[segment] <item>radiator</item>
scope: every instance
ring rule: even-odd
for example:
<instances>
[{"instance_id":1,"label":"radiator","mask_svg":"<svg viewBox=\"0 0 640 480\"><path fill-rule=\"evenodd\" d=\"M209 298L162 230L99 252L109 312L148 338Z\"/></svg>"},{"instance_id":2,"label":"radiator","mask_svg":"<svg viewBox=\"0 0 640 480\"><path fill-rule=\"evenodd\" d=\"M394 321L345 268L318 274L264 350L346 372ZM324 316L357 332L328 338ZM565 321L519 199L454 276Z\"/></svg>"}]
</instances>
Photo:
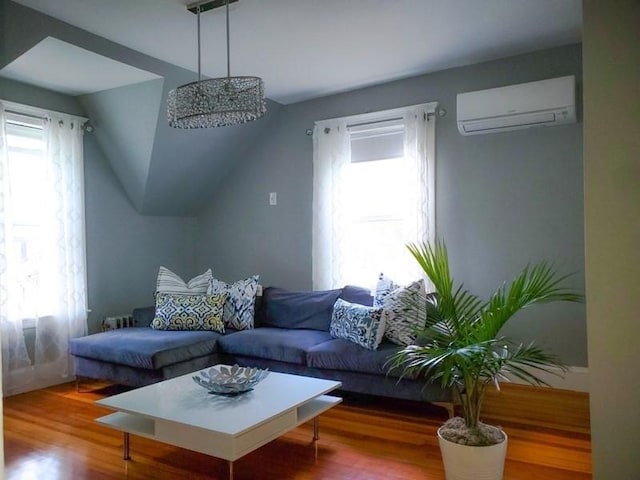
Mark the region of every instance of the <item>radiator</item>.
<instances>
[{"instance_id":1,"label":"radiator","mask_svg":"<svg viewBox=\"0 0 640 480\"><path fill-rule=\"evenodd\" d=\"M102 322L102 330L105 331L123 328L134 327L135 325L135 321L131 315L118 315L116 316L110 316L105 318Z\"/></svg>"}]
</instances>

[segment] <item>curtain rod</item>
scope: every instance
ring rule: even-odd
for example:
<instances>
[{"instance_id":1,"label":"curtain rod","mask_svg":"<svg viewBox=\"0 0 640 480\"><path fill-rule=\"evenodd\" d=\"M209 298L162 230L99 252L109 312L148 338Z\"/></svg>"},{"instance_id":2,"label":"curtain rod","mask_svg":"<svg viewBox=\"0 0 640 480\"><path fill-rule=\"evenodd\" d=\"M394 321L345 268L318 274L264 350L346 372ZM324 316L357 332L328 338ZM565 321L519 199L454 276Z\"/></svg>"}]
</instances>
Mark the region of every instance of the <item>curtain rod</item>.
<instances>
[{"instance_id":1,"label":"curtain rod","mask_svg":"<svg viewBox=\"0 0 640 480\"><path fill-rule=\"evenodd\" d=\"M359 127L364 126L375 125L381 123L397 121L403 119L403 117L394 117L392 118L387 118L373 121L357 123L347 124L347 128ZM425 120L428 118L436 115L436 112L425 112ZM313 129L307 129L305 132L307 136L311 136L313 133ZM325 128L325 133L328 133L328 128Z\"/></svg>"},{"instance_id":2,"label":"curtain rod","mask_svg":"<svg viewBox=\"0 0 640 480\"><path fill-rule=\"evenodd\" d=\"M31 118L44 120L48 120L48 117L44 115L40 115L29 113L19 111L10 109L5 109L5 112L13 114ZM79 119L84 121L85 123L90 121L88 118L76 115L59 112L55 112L51 111L54 113L58 113L69 116L75 117Z\"/></svg>"},{"instance_id":3,"label":"curtain rod","mask_svg":"<svg viewBox=\"0 0 640 480\"><path fill-rule=\"evenodd\" d=\"M417 110L422 109L429 115L436 112L438 106L438 102L430 102L427 103L412 105L385 110L352 115L315 121L314 124L321 124L325 122L331 122L339 120L345 121L348 125L351 122L366 122L370 119L378 119L386 117L387 119L395 117L403 116L406 111L411 110Z\"/></svg>"},{"instance_id":4,"label":"curtain rod","mask_svg":"<svg viewBox=\"0 0 640 480\"><path fill-rule=\"evenodd\" d=\"M53 112L56 113L60 113L64 115L75 117L81 120L83 122L80 126L81 129L89 133L93 132L95 128L88 118L75 115L67 114L60 112ZM47 116L30 113L27 113L10 109L3 110L8 113L30 118L46 121L50 119Z\"/></svg>"},{"instance_id":5,"label":"curtain rod","mask_svg":"<svg viewBox=\"0 0 640 480\"><path fill-rule=\"evenodd\" d=\"M0 97L0 103L4 104L5 111L16 114L28 116L32 118L41 118L46 119L47 113L62 115L71 117L75 117L81 120L90 121L90 119L84 116L70 113L55 111L55 110L13 102Z\"/></svg>"}]
</instances>

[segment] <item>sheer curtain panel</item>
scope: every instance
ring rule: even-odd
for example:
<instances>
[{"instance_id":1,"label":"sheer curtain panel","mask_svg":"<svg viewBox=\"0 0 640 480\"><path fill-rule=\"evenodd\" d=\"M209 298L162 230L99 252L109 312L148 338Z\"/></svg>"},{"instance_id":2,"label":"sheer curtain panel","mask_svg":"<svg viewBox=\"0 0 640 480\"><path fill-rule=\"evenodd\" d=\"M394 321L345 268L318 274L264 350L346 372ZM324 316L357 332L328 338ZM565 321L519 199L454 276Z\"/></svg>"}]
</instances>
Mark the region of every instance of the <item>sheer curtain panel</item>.
<instances>
[{"instance_id":1,"label":"sheer curtain panel","mask_svg":"<svg viewBox=\"0 0 640 480\"><path fill-rule=\"evenodd\" d=\"M345 180L347 173L346 168L350 162L350 140L346 121L338 120L319 123L315 125L313 136L314 153L313 158L313 196L312 258L313 286L315 290L328 289L342 281L342 269L344 254L342 236L346 230L345 209L343 203L347 186Z\"/></svg>"},{"instance_id":2,"label":"sheer curtain panel","mask_svg":"<svg viewBox=\"0 0 640 480\"><path fill-rule=\"evenodd\" d=\"M10 109L0 103L0 227L0 333L2 337L2 359L4 394L9 395L67 381L72 377L68 339L87 334L87 303L85 241L82 118L45 111L36 111L9 103ZM42 117L40 122L32 119Z\"/></svg>"}]
</instances>

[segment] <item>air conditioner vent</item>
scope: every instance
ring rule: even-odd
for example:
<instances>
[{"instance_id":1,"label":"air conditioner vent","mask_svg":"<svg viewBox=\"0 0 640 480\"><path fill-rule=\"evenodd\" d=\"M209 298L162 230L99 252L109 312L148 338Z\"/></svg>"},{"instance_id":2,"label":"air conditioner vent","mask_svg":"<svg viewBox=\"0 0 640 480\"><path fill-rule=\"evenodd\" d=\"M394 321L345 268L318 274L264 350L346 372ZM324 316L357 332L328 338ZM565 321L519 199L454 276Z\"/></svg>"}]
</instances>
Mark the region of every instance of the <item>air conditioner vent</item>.
<instances>
[{"instance_id":1,"label":"air conditioner vent","mask_svg":"<svg viewBox=\"0 0 640 480\"><path fill-rule=\"evenodd\" d=\"M467 135L499 132L540 126L549 126L575 122L575 76L557 78L472 92L457 94L457 121L460 134Z\"/></svg>"}]
</instances>

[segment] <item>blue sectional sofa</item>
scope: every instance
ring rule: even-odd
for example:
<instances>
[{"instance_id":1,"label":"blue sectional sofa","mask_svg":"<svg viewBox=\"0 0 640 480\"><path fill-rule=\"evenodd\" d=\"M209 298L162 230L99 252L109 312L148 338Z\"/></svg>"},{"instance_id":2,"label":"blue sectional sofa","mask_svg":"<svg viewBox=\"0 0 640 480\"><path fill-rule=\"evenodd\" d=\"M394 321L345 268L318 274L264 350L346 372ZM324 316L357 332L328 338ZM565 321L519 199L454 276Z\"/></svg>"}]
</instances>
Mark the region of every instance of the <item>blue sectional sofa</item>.
<instances>
[{"instance_id":1,"label":"blue sectional sofa","mask_svg":"<svg viewBox=\"0 0 640 480\"><path fill-rule=\"evenodd\" d=\"M113 330L74 339L70 341L70 352L74 356L76 376L106 380L130 386L141 386L198 370L220 363L267 368L273 371L304 375L340 381L344 391L388 397L433 402L449 402L452 395L437 384L425 384L424 380L406 379L399 380L399 372L389 371L386 364L388 357L402 347L384 340L376 350L368 350L348 340L332 337L329 332L332 309L337 298L365 305L371 305L372 298L368 290L349 286L342 289L320 292L293 292L273 287L265 289L263 295L256 303L255 328L239 331L228 329L224 334L208 331L173 331L155 330L149 327L154 315L154 307L139 308L132 312L137 327Z\"/></svg>"}]
</instances>

